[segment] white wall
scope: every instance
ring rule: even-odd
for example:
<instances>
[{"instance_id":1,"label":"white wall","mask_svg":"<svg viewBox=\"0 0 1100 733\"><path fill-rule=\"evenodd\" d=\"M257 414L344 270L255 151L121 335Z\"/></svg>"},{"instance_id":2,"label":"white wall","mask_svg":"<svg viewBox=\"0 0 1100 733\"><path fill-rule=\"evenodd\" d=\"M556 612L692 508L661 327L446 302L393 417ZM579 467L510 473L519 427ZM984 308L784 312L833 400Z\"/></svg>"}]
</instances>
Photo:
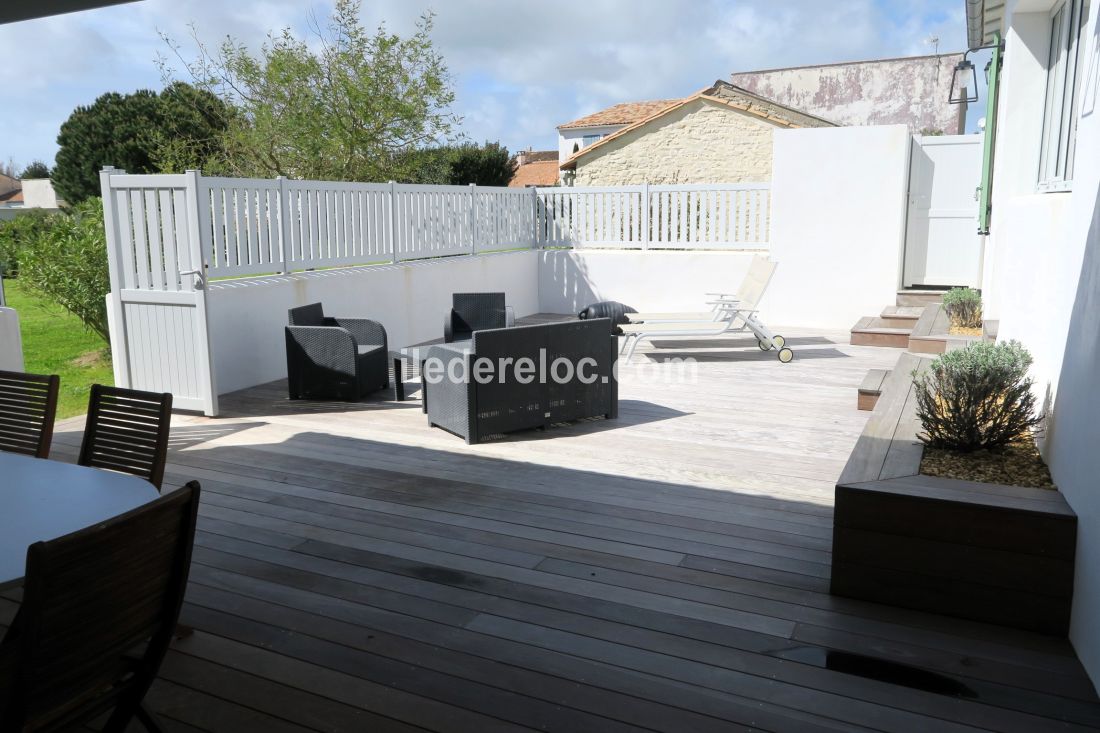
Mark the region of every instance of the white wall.
<instances>
[{"instance_id":1,"label":"white wall","mask_svg":"<svg viewBox=\"0 0 1100 733\"><path fill-rule=\"evenodd\" d=\"M442 337L444 315L451 306L451 293L469 291L504 291L518 318L539 311L536 254L533 250L476 256L464 256L392 265L342 269L211 283L208 294L208 318L216 387L219 395L286 377L286 363L284 333L288 308L321 301L327 315L369 318L384 324L391 349Z\"/></svg>"},{"instance_id":2,"label":"white wall","mask_svg":"<svg viewBox=\"0 0 1100 733\"><path fill-rule=\"evenodd\" d=\"M904 233L910 135L904 125L778 130L774 132L771 256L779 264L761 308L774 323L832 328L851 328L860 317L878 315L885 306L893 304L900 279Z\"/></svg>"},{"instance_id":3,"label":"white wall","mask_svg":"<svg viewBox=\"0 0 1100 733\"><path fill-rule=\"evenodd\" d=\"M625 125L609 125L604 126L558 129L559 164L563 163L573 155L573 149L574 143L582 149L587 146L583 144L583 137L593 135L607 136L623 128Z\"/></svg>"},{"instance_id":4,"label":"white wall","mask_svg":"<svg viewBox=\"0 0 1100 733\"><path fill-rule=\"evenodd\" d=\"M1082 58L1084 70L1072 192L1036 193L1049 33L1049 0L1028 0L1009 4L1005 69L1000 106L993 192L991 232L987 246L984 298L988 315L1000 319L999 339L1019 339L1034 355L1033 375L1040 398L1052 407L1042 448L1055 482L1079 518L1071 641L1094 683L1100 686L1100 529L1100 349L1100 76L1095 73L1098 64L1096 4L1082 37L1090 44Z\"/></svg>"},{"instance_id":5,"label":"white wall","mask_svg":"<svg viewBox=\"0 0 1100 733\"><path fill-rule=\"evenodd\" d=\"M6 307L0 307L0 369L11 371L22 371L24 367L23 354L21 344L21 336L18 315L14 309Z\"/></svg>"},{"instance_id":6,"label":"white wall","mask_svg":"<svg viewBox=\"0 0 1100 733\"><path fill-rule=\"evenodd\" d=\"M618 301L642 311L676 311L709 310L704 293L737 291L754 253L750 251L726 252L635 250L582 250L551 250L538 253L539 310L550 313L576 313L589 304L606 300Z\"/></svg>"},{"instance_id":7,"label":"white wall","mask_svg":"<svg viewBox=\"0 0 1100 733\"><path fill-rule=\"evenodd\" d=\"M42 179L22 179L24 205L28 208L58 209L60 204L49 178Z\"/></svg>"}]
</instances>

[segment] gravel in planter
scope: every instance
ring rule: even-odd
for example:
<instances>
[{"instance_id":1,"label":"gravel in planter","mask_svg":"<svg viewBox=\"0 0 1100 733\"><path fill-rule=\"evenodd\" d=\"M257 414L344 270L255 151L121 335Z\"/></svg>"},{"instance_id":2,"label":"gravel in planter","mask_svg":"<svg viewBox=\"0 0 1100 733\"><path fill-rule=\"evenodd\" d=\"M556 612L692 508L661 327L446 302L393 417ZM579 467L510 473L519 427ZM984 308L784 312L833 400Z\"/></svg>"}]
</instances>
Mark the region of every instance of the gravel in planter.
<instances>
[{"instance_id":1,"label":"gravel in planter","mask_svg":"<svg viewBox=\"0 0 1100 733\"><path fill-rule=\"evenodd\" d=\"M925 447L920 467L920 473L925 475L979 482L1049 489L1056 489L1051 476L1033 441L1029 439L998 450L982 450L969 453L962 453L940 448Z\"/></svg>"}]
</instances>

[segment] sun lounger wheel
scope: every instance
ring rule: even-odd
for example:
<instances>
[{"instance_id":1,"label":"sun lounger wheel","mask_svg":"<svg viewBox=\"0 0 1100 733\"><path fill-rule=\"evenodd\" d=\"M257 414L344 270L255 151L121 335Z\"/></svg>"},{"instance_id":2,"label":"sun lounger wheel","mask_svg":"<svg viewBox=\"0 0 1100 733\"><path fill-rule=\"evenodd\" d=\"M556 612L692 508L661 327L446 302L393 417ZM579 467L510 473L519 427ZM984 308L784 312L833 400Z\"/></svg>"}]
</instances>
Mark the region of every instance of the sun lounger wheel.
<instances>
[{"instance_id":1,"label":"sun lounger wheel","mask_svg":"<svg viewBox=\"0 0 1100 733\"><path fill-rule=\"evenodd\" d=\"M772 348L783 348L785 344L785 338L780 335L774 335L772 338L772 346L768 346L762 339L758 339L758 346L761 350L766 351L770 350Z\"/></svg>"},{"instance_id":2,"label":"sun lounger wheel","mask_svg":"<svg viewBox=\"0 0 1100 733\"><path fill-rule=\"evenodd\" d=\"M790 348L784 347L779 349L777 356L781 363L788 363L792 361L794 354Z\"/></svg>"}]
</instances>

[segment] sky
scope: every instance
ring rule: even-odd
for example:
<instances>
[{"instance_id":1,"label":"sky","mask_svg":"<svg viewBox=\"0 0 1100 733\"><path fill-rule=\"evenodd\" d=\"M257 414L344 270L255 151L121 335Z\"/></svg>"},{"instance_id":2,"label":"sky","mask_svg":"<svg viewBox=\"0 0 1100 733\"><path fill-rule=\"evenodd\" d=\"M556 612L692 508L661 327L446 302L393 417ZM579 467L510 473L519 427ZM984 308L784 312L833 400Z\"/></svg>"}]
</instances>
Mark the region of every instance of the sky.
<instances>
[{"instance_id":1,"label":"sky","mask_svg":"<svg viewBox=\"0 0 1100 733\"><path fill-rule=\"evenodd\" d=\"M457 95L453 111L462 118L461 131L473 141L499 141L511 150L556 148L555 126L618 102L683 97L739 71L963 50L965 38L964 0L513 0L365 0L360 15L369 29L384 21L391 31L410 34L418 17L430 8L435 14L434 43L449 67ZM103 92L162 88L156 57L171 54L159 34L164 33L190 49L190 25L202 41L216 45L227 35L256 49L271 31L288 27L306 36L314 18L327 18L332 3L306 0L142 0L136 3L0 26L0 52L5 78L0 88L0 161L23 165L39 158L52 165L59 126L78 105L90 104ZM979 114L972 111L967 125L972 129Z\"/></svg>"}]
</instances>

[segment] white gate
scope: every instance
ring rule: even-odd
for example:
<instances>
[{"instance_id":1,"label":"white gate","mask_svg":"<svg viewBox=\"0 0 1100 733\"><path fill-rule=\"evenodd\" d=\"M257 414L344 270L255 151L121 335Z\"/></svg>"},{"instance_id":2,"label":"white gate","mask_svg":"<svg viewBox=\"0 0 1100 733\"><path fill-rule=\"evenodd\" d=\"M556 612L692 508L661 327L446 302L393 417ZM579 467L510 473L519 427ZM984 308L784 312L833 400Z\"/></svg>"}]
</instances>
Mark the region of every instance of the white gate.
<instances>
[{"instance_id":1,"label":"white gate","mask_svg":"<svg viewBox=\"0 0 1100 733\"><path fill-rule=\"evenodd\" d=\"M123 387L173 393L173 406L212 415L217 413L217 393L213 380L207 334L206 298L197 205L198 172L169 175L128 175L121 171L105 169L101 176L112 293L108 296L115 384Z\"/></svg>"},{"instance_id":2,"label":"white gate","mask_svg":"<svg viewBox=\"0 0 1100 733\"><path fill-rule=\"evenodd\" d=\"M903 286L980 286L982 247L981 239L977 232L977 205L974 192L980 183L981 171L982 139L980 135L952 135L948 136L914 136L912 143L909 177L908 203L903 280Z\"/></svg>"}]
</instances>

